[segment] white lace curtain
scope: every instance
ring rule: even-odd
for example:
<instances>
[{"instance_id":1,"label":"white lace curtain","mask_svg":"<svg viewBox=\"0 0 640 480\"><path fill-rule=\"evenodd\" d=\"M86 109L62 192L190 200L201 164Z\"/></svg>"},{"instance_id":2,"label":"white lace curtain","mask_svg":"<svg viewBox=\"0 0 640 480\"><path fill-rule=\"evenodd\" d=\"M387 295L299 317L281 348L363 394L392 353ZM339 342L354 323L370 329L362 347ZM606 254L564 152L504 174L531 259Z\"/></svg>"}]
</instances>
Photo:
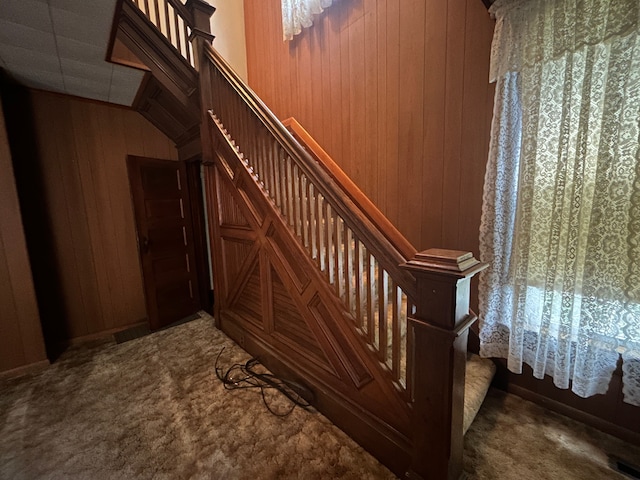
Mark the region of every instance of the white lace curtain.
<instances>
[{"instance_id":1,"label":"white lace curtain","mask_svg":"<svg viewBox=\"0 0 640 480\"><path fill-rule=\"evenodd\" d=\"M497 0L490 10L497 20L492 49L491 80L497 82L490 149L486 175L480 236L480 257L493 265L480 283L481 355L507 358L509 370L520 374L523 362L531 366L536 377L552 376L557 387L570 388L582 398L606 391L620 354L623 360L624 401L640 406L640 69L639 0Z\"/></svg>"},{"instance_id":2,"label":"white lace curtain","mask_svg":"<svg viewBox=\"0 0 640 480\"><path fill-rule=\"evenodd\" d=\"M333 0L281 0L283 24L283 36L284 40L290 40L296 35L301 33L302 29L313 25L313 16L321 13L326 8L331 5Z\"/></svg>"}]
</instances>

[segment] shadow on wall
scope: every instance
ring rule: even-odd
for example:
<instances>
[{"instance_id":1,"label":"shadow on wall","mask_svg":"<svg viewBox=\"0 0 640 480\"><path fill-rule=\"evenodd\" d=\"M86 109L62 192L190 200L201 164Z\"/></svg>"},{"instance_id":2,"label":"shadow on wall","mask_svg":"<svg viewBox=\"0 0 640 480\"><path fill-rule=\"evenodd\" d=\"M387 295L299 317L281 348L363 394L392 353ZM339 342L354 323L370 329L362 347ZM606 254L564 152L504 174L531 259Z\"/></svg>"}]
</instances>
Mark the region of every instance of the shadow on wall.
<instances>
[{"instance_id":1,"label":"shadow on wall","mask_svg":"<svg viewBox=\"0 0 640 480\"><path fill-rule=\"evenodd\" d=\"M61 281L49 210L51 206L47 204L42 175L41 160L36 139L36 131L33 119L33 107L29 90L19 85L0 70L0 93L2 100L15 177L26 240L48 358L53 362L65 347L64 340L68 338L67 314L61 287Z\"/></svg>"}]
</instances>

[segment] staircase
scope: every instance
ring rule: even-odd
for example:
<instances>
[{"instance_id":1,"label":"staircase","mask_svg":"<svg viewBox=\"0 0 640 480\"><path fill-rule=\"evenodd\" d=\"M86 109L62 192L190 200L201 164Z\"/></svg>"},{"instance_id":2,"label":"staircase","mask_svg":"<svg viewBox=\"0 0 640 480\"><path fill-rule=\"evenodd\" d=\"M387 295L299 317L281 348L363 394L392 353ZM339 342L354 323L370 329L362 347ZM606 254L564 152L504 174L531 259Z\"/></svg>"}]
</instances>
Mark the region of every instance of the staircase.
<instances>
[{"instance_id":1,"label":"staircase","mask_svg":"<svg viewBox=\"0 0 640 480\"><path fill-rule=\"evenodd\" d=\"M306 384L315 395L315 406L399 476L410 478L459 478L462 474L462 440L484 397L494 371L493 363L467 354L467 331L477 317L469 310L470 278L485 267L468 252L433 249L418 253L294 119L286 121L289 131L244 83L212 47L208 24L213 9L200 0L189 0L185 6L176 0L123 0L119 14L117 36L148 68L157 88L170 99L145 112L165 129L176 128L166 117L171 109L173 118L185 114L174 135L185 149L194 149L193 112L198 111L199 139L203 158L216 298L214 315L217 326L276 373Z\"/></svg>"}]
</instances>

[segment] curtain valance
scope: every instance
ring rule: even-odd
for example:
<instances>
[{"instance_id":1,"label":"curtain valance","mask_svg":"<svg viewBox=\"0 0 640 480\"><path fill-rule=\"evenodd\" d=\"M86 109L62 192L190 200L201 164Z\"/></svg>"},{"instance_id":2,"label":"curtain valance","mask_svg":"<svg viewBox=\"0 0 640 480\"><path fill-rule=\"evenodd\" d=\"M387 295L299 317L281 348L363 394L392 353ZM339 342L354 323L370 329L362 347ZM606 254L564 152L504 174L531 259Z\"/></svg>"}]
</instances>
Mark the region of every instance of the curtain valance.
<instances>
[{"instance_id":1,"label":"curtain valance","mask_svg":"<svg viewBox=\"0 0 640 480\"><path fill-rule=\"evenodd\" d=\"M639 29L640 0L571 0L567 1L545 0L496 0L489 10L496 22L491 56L490 81L494 82L507 72L518 72L524 67L559 58L566 53L574 52L586 45L596 45L614 37L625 36Z\"/></svg>"},{"instance_id":2,"label":"curtain valance","mask_svg":"<svg viewBox=\"0 0 640 480\"><path fill-rule=\"evenodd\" d=\"M290 40L296 35L302 32L302 28L310 27L313 23L313 16L321 13L326 8L331 5L333 0L282 0L283 36L284 40Z\"/></svg>"}]
</instances>

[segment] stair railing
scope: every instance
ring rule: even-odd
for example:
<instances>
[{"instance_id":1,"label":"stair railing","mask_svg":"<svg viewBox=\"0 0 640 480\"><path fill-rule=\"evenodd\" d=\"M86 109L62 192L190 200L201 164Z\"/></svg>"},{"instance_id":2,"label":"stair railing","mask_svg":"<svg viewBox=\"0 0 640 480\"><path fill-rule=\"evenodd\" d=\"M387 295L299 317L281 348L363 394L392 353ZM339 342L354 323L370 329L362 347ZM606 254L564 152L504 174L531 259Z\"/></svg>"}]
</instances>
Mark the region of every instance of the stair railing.
<instances>
[{"instance_id":1,"label":"stair railing","mask_svg":"<svg viewBox=\"0 0 640 480\"><path fill-rule=\"evenodd\" d=\"M178 0L125 0L134 2L167 37L180 55L199 71L201 100L203 111L201 131L204 162L218 164L220 169L234 175L222 156L215 156L215 146L223 142L232 149L321 271L343 302L355 327L367 338L381 363L387 367L397 388L405 395L412 412L411 457L405 476L409 478L460 478L462 474L462 425L464 398L464 382L468 328L477 319L469 309L470 278L485 267L467 252L434 249L419 253L396 231L380 220L378 211L370 209L359 193L343 182L338 169L322 167L294 138L255 94L212 47L208 24L214 9L202 0L188 0L183 10ZM187 47L183 42L186 37L194 45Z\"/></svg>"},{"instance_id":2,"label":"stair railing","mask_svg":"<svg viewBox=\"0 0 640 480\"><path fill-rule=\"evenodd\" d=\"M170 42L176 49L178 53L188 61L191 66L195 67L193 52L193 48L190 41L194 22L191 12L180 0L131 0L147 17Z\"/></svg>"}]
</instances>

